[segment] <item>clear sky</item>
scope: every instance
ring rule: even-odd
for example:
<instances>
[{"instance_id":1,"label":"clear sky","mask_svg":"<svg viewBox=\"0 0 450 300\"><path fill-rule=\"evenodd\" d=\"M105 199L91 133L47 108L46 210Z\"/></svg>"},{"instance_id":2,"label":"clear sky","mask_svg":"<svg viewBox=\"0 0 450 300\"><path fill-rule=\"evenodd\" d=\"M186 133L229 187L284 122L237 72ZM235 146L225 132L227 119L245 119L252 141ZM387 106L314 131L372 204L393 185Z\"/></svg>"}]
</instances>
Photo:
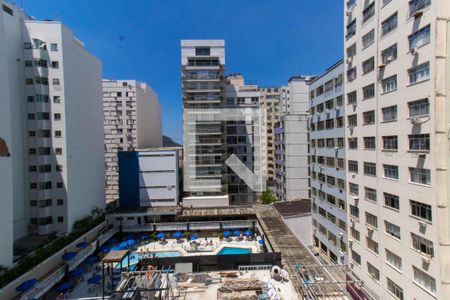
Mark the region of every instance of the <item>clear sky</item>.
<instances>
[{"instance_id":1,"label":"clear sky","mask_svg":"<svg viewBox=\"0 0 450 300\"><path fill-rule=\"evenodd\" d=\"M226 73L242 73L249 83L263 85L283 85L293 75L301 74L310 75L319 74L343 56L343 0L337 0L125 0L21 0L26 13L39 19L60 20L73 30L76 36L84 42L87 49L103 61L103 78L122 79L135 79L148 82L159 95L163 111L163 132L178 142L182 142L182 124L180 39L226 39Z\"/></svg>"}]
</instances>

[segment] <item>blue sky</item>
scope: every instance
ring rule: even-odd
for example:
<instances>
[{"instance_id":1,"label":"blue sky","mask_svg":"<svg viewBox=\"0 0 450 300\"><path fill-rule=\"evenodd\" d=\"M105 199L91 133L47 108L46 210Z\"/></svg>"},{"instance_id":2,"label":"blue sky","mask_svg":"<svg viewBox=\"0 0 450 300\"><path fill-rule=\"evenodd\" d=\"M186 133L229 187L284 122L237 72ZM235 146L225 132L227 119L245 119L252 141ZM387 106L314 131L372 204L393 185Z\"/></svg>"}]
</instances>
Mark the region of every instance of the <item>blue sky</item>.
<instances>
[{"instance_id":1,"label":"blue sky","mask_svg":"<svg viewBox=\"0 0 450 300\"><path fill-rule=\"evenodd\" d=\"M130 1L106 0L22 0L25 11L38 19L60 20L73 30L76 36L85 43L86 48L103 61L103 78L124 79L135 79L149 83L159 95L163 110L163 132L178 141L182 141L182 123L180 45L180 39L226 39L226 73L242 73L248 82L261 85L278 85L285 84L290 76L301 74L320 74L329 66L339 60L343 54L343 0L316 0L312 1L298 0L137 0Z\"/></svg>"}]
</instances>

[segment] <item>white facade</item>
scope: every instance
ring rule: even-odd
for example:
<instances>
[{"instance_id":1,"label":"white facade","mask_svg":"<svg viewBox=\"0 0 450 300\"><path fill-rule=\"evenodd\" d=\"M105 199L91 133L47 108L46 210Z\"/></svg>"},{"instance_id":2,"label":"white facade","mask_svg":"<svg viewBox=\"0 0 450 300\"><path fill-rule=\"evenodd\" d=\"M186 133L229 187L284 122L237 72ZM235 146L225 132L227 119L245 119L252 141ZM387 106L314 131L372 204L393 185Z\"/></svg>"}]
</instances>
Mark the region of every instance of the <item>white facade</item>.
<instances>
[{"instance_id":1,"label":"white facade","mask_svg":"<svg viewBox=\"0 0 450 300\"><path fill-rule=\"evenodd\" d=\"M169 206L173 206L178 204L179 194L179 161L180 159L179 154L181 150L177 149L157 149L153 150L138 150L139 156L139 189L140 207Z\"/></svg>"},{"instance_id":2,"label":"white facade","mask_svg":"<svg viewBox=\"0 0 450 300\"><path fill-rule=\"evenodd\" d=\"M70 232L75 221L90 214L92 209L104 206L104 180L99 180L104 174L104 166L98 162L103 156L103 145L97 141L103 137L101 93L101 62L85 50L81 42L74 37L72 32L59 22L29 20L20 10L1 0L0 33L2 42L0 46L1 80L1 131L11 153L9 158L0 157L1 173L2 213L8 215L2 218L5 241L5 251L1 251L1 264L11 265L12 241L29 234L45 235L52 232L65 233Z\"/></svg>"},{"instance_id":3,"label":"white facade","mask_svg":"<svg viewBox=\"0 0 450 300\"><path fill-rule=\"evenodd\" d=\"M118 184L118 159L117 155L118 151L126 150L130 151L136 148L162 147L162 126L161 107L159 102L158 95L148 84L133 80L103 80L103 98L105 153L104 157L106 172L106 203L117 201L119 197Z\"/></svg>"},{"instance_id":4,"label":"white facade","mask_svg":"<svg viewBox=\"0 0 450 300\"><path fill-rule=\"evenodd\" d=\"M381 299L447 299L450 294L450 270L449 179L449 155L448 126L449 122L450 50L450 2L446 0L416 0L412 1L347 1L345 11L345 61L346 123L347 193L349 228L349 258L351 270Z\"/></svg>"},{"instance_id":5,"label":"white facade","mask_svg":"<svg viewBox=\"0 0 450 300\"><path fill-rule=\"evenodd\" d=\"M286 113L281 116L279 121L276 126L275 131L275 183L274 190L278 199L284 201L290 201L304 199L309 199L309 188L308 127L309 102L308 95L308 83L313 78L300 76L291 78L288 85L289 95L288 101L285 107Z\"/></svg>"},{"instance_id":6,"label":"white facade","mask_svg":"<svg viewBox=\"0 0 450 300\"><path fill-rule=\"evenodd\" d=\"M331 67L323 74L310 83L309 89L310 93L310 119L309 123L310 133L310 163L313 230L314 246L338 265L347 263L347 220L346 209L345 175L344 126L343 83L343 62L341 61Z\"/></svg>"}]
</instances>

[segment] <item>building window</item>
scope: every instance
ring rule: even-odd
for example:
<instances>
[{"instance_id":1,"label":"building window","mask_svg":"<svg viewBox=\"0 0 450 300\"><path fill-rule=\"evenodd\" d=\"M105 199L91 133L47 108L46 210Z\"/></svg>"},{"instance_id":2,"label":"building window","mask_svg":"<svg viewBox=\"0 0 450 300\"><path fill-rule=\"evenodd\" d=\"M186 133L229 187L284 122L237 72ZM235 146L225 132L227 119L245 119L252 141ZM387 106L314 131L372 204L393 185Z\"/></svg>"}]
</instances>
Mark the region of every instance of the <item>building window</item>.
<instances>
[{"instance_id":1,"label":"building window","mask_svg":"<svg viewBox=\"0 0 450 300\"><path fill-rule=\"evenodd\" d=\"M362 40L363 48L365 48L369 46L374 43L374 40L375 34L373 29L370 31L362 37Z\"/></svg>"},{"instance_id":2,"label":"building window","mask_svg":"<svg viewBox=\"0 0 450 300\"><path fill-rule=\"evenodd\" d=\"M393 267L398 270L401 270L402 268L402 260L399 256L387 249L386 250L386 259L387 263Z\"/></svg>"},{"instance_id":3,"label":"building window","mask_svg":"<svg viewBox=\"0 0 450 300\"><path fill-rule=\"evenodd\" d=\"M59 68L59 62L57 61L52 61L52 68L57 69Z\"/></svg>"},{"instance_id":4,"label":"building window","mask_svg":"<svg viewBox=\"0 0 450 300\"><path fill-rule=\"evenodd\" d=\"M61 138L62 136L62 132L60 130L56 130L55 133L55 138Z\"/></svg>"},{"instance_id":5,"label":"building window","mask_svg":"<svg viewBox=\"0 0 450 300\"><path fill-rule=\"evenodd\" d=\"M387 64L397 59L397 44L395 44L387 48L381 52L382 62L383 64Z\"/></svg>"},{"instance_id":6,"label":"building window","mask_svg":"<svg viewBox=\"0 0 450 300\"><path fill-rule=\"evenodd\" d=\"M358 161L348 160L348 168L349 172L358 173Z\"/></svg>"},{"instance_id":7,"label":"building window","mask_svg":"<svg viewBox=\"0 0 450 300\"><path fill-rule=\"evenodd\" d=\"M62 148L55 148L55 154L58 155L62 155Z\"/></svg>"},{"instance_id":8,"label":"building window","mask_svg":"<svg viewBox=\"0 0 450 300\"><path fill-rule=\"evenodd\" d=\"M371 176L376 176L376 163L364 162L364 175Z\"/></svg>"},{"instance_id":9,"label":"building window","mask_svg":"<svg viewBox=\"0 0 450 300\"><path fill-rule=\"evenodd\" d=\"M63 171L63 166L61 165L56 165L55 168L56 171L59 172Z\"/></svg>"},{"instance_id":10,"label":"building window","mask_svg":"<svg viewBox=\"0 0 450 300\"><path fill-rule=\"evenodd\" d=\"M403 289L394 282L391 279L387 278L387 288L390 293L397 299L402 300L404 299L403 293Z\"/></svg>"},{"instance_id":11,"label":"building window","mask_svg":"<svg viewBox=\"0 0 450 300\"><path fill-rule=\"evenodd\" d=\"M340 117L336 118L336 128L342 128L344 125L343 117Z\"/></svg>"},{"instance_id":12,"label":"building window","mask_svg":"<svg viewBox=\"0 0 450 300\"><path fill-rule=\"evenodd\" d=\"M399 178L398 167L399 166L383 164L384 173L384 177L393 179L397 179Z\"/></svg>"},{"instance_id":13,"label":"building window","mask_svg":"<svg viewBox=\"0 0 450 300\"><path fill-rule=\"evenodd\" d=\"M359 219L359 208L355 206L351 205L349 205L350 211L350 215L358 219Z\"/></svg>"},{"instance_id":14,"label":"building window","mask_svg":"<svg viewBox=\"0 0 450 300\"><path fill-rule=\"evenodd\" d=\"M397 136L384 136L382 137L383 143L383 150L396 151L398 150L398 140Z\"/></svg>"},{"instance_id":15,"label":"building window","mask_svg":"<svg viewBox=\"0 0 450 300\"><path fill-rule=\"evenodd\" d=\"M372 278L378 282L380 279L380 274L379 270L372 265L368 262L367 261L367 265L368 273L370 274Z\"/></svg>"},{"instance_id":16,"label":"building window","mask_svg":"<svg viewBox=\"0 0 450 300\"><path fill-rule=\"evenodd\" d=\"M29 148L29 154L32 155L36 154L37 153L36 148Z\"/></svg>"},{"instance_id":17,"label":"building window","mask_svg":"<svg viewBox=\"0 0 450 300\"><path fill-rule=\"evenodd\" d=\"M381 27L382 25L382 35L385 35L390 32L397 28L398 21L397 12L395 12L395 13L382 22Z\"/></svg>"},{"instance_id":18,"label":"building window","mask_svg":"<svg viewBox=\"0 0 450 300\"><path fill-rule=\"evenodd\" d=\"M33 165L29 166L29 172L37 172L37 166Z\"/></svg>"},{"instance_id":19,"label":"building window","mask_svg":"<svg viewBox=\"0 0 450 300\"><path fill-rule=\"evenodd\" d=\"M61 206L64 205L64 200L62 199L57 199L57 206Z\"/></svg>"},{"instance_id":20,"label":"building window","mask_svg":"<svg viewBox=\"0 0 450 300\"><path fill-rule=\"evenodd\" d=\"M60 80L57 78L53 79L52 80L53 85L60 85Z\"/></svg>"},{"instance_id":21,"label":"building window","mask_svg":"<svg viewBox=\"0 0 450 300\"><path fill-rule=\"evenodd\" d=\"M64 221L64 217L62 216L58 216L57 219L58 224L59 223L63 223Z\"/></svg>"},{"instance_id":22,"label":"building window","mask_svg":"<svg viewBox=\"0 0 450 300\"><path fill-rule=\"evenodd\" d=\"M356 43L353 44L349 47L346 49L348 59L349 58L351 58L356 55Z\"/></svg>"},{"instance_id":23,"label":"building window","mask_svg":"<svg viewBox=\"0 0 450 300\"><path fill-rule=\"evenodd\" d=\"M401 239L400 228L400 227L394 224L387 221L385 221L385 227L386 233L398 239Z\"/></svg>"},{"instance_id":24,"label":"building window","mask_svg":"<svg viewBox=\"0 0 450 300\"><path fill-rule=\"evenodd\" d=\"M356 80L357 72L356 66L348 70L347 71L347 80L350 82L354 80L355 78Z\"/></svg>"},{"instance_id":25,"label":"building window","mask_svg":"<svg viewBox=\"0 0 450 300\"><path fill-rule=\"evenodd\" d=\"M195 50L195 55L198 56L210 56L210 48L208 47L196 47Z\"/></svg>"},{"instance_id":26,"label":"building window","mask_svg":"<svg viewBox=\"0 0 450 300\"><path fill-rule=\"evenodd\" d=\"M35 114L33 113L29 113L28 116L28 120L34 120L35 118Z\"/></svg>"},{"instance_id":27,"label":"building window","mask_svg":"<svg viewBox=\"0 0 450 300\"><path fill-rule=\"evenodd\" d=\"M374 97L375 93L375 87L374 83L362 88L363 92L363 98L364 100L369 99Z\"/></svg>"},{"instance_id":28,"label":"building window","mask_svg":"<svg viewBox=\"0 0 450 300\"><path fill-rule=\"evenodd\" d=\"M428 99L423 99L414 101L408 103L410 117L421 116L428 116L429 114L429 103Z\"/></svg>"},{"instance_id":29,"label":"building window","mask_svg":"<svg viewBox=\"0 0 450 300\"><path fill-rule=\"evenodd\" d=\"M357 102L357 93L356 91L352 91L354 92L347 93L347 104L351 105L352 104L356 104Z\"/></svg>"},{"instance_id":30,"label":"building window","mask_svg":"<svg viewBox=\"0 0 450 300\"><path fill-rule=\"evenodd\" d=\"M414 151L429 151L430 149L430 135L428 134L411 134L413 135L408 135L409 143L409 150Z\"/></svg>"},{"instance_id":31,"label":"building window","mask_svg":"<svg viewBox=\"0 0 450 300\"><path fill-rule=\"evenodd\" d=\"M351 257L353 261L359 265L361 265L361 257L358 253L353 250L351 250Z\"/></svg>"},{"instance_id":32,"label":"building window","mask_svg":"<svg viewBox=\"0 0 450 300\"><path fill-rule=\"evenodd\" d=\"M375 112L373 109L372 111L364 112L363 115L363 124L366 125L374 124L375 122Z\"/></svg>"},{"instance_id":33,"label":"building window","mask_svg":"<svg viewBox=\"0 0 450 300\"><path fill-rule=\"evenodd\" d=\"M25 67L32 67L33 65L32 61L30 60L25 60L24 64L25 62Z\"/></svg>"},{"instance_id":34,"label":"building window","mask_svg":"<svg viewBox=\"0 0 450 300\"><path fill-rule=\"evenodd\" d=\"M63 182L57 182L57 188L63 188Z\"/></svg>"},{"instance_id":35,"label":"building window","mask_svg":"<svg viewBox=\"0 0 450 300\"><path fill-rule=\"evenodd\" d=\"M374 215L367 212L365 212L366 222L366 224L371 226L375 228L378 228L377 221L377 217Z\"/></svg>"},{"instance_id":36,"label":"building window","mask_svg":"<svg viewBox=\"0 0 450 300\"><path fill-rule=\"evenodd\" d=\"M364 137L364 148L368 150L374 150L376 147L375 137Z\"/></svg>"},{"instance_id":37,"label":"building window","mask_svg":"<svg viewBox=\"0 0 450 300\"><path fill-rule=\"evenodd\" d=\"M27 102L29 103L33 103L34 101L34 96L27 96Z\"/></svg>"},{"instance_id":38,"label":"building window","mask_svg":"<svg viewBox=\"0 0 450 300\"><path fill-rule=\"evenodd\" d=\"M372 238L366 237L366 240L367 248L371 251L377 254L379 253L379 248L378 243L371 239Z\"/></svg>"},{"instance_id":39,"label":"building window","mask_svg":"<svg viewBox=\"0 0 450 300\"><path fill-rule=\"evenodd\" d=\"M363 75L364 75L374 70L374 57L372 57L362 63Z\"/></svg>"},{"instance_id":40,"label":"building window","mask_svg":"<svg viewBox=\"0 0 450 300\"><path fill-rule=\"evenodd\" d=\"M25 83L28 85L32 85L34 83L33 78L26 78Z\"/></svg>"},{"instance_id":41,"label":"building window","mask_svg":"<svg viewBox=\"0 0 450 300\"><path fill-rule=\"evenodd\" d=\"M357 149L358 147L358 142L356 137L352 138L348 138L348 145L349 149Z\"/></svg>"},{"instance_id":42,"label":"building window","mask_svg":"<svg viewBox=\"0 0 450 300\"><path fill-rule=\"evenodd\" d=\"M346 27L347 31L346 35L346 39L348 39L352 37L356 34L356 18L350 22Z\"/></svg>"},{"instance_id":43,"label":"building window","mask_svg":"<svg viewBox=\"0 0 450 300\"><path fill-rule=\"evenodd\" d=\"M387 193L383 193L384 195L385 205L391 208L393 208L397 210L399 210L399 196Z\"/></svg>"},{"instance_id":44,"label":"building window","mask_svg":"<svg viewBox=\"0 0 450 300\"><path fill-rule=\"evenodd\" d=\"M30 183L30 189L37 189L38 185L37 183L33 182L34 183Z\"/></svg>"},{"instance_id":45,"label":"building window","mask_svg":"<svg viewBox=\"0 0 450 300\"><path fill-rule=\"evenodd\" d=\"M434 257L434 249L433 242L416 234L412 233L411 232L412 240L412 245L414 249L424 254L429 256Z\"/></svg>"},{"instance_id":46,"label":"building window","mask_svg":"<svg viewBox=\"0 0 450 300\"><path fill-rule=\"evenodd\" d=\"M55 43L51 43L50 45L51 51L58 51L58 45Z\"/></svg>"},{"instance_id":47,"label":"building window","mask_svg":"<svg viewBox=\"0 0 450 300\"><path fill-rule=\"evenodd\" d=\"M383 93L388 93L397 90L397 76L395 75L382 80L382 85Z\"/></svg>"},{"instance_id":48,"label":"building window","mask_svg":"<svg viewBox=\"0 0 450 300\"><path fill-rule=\"evenodd\" d=\"M360 232L353 227L350 227L350 231L351 237L357 241L360 241Z\"/></svg>"},{"instance_id":49,"label":"building window","mask_svg":"<svg viewBox=\"0 0 450 300\"><path fill-rule=\"evenodd\" d=\"M429 62L427 62L413 68L409 70L408 69L409 80L409 84L413 84L428 80L430 75Z\"/></svg>"},{"instance_id":50,"label":"building window","mask_svg":"<svg viewBox=\"0 0 450 300\"><path fill-rule=\"evenodd\" d=\"M389 122L396 121L397 119L397 105L393 105L388 107L382 108L383 120L383 122Z\"/></svg>"},{"instance_id":51,"label":"building window","mask_svg":"<svg viewBox=\"0 0 450 300\"><path fill-rule=\"evenodd\" d=\"M36 200L30 200L30 206L35 207L38 205L38 201Z\"/></svg>"},{"instance_id":52,"label":"building window","mask_svg":"<svg viewBox=\"0 0 450 300\"><path fill-rule=\"evenodd\" d=\"M376 202L377 200L377 194L376 190L371 188L365 187L364 189L365 195L365 199L371 201Z\"/></svg>"},{"instance_id":53,"label":"building window","mask_svg":"<svg viewBox=\"0 0 450 300\"><path fill-rule=\"evenodd\" d=\"M409 42L409 49L411 50L416 49L429 43L430 41L430 25L427 25L409 36L408 38Z\"/></svg>"},{"instance_id":54,"label":"building window","mask_svg":"<svg viewBox=\"0 0 450 300\"><path fill-rule=\"evenodd\" d=\"M414 266L413 267L414 277L414 281L421 286L433 294L437 293L436 292L436 283L435 279L419 269Z\"/></svg>"},{"instance_id":55,"label":"building window","mask_svg":"<svg viewBox=\"0 0 450 300\"><path fill-rule=\"evenodd\" d=\"M57 121L61 120L61 114L59 113L54 113L54 120Z\"/></svg>"},{"instance_id":56,"label":"building window","mask_svg":"<svg viewBox=\"0 0 450 300\"><path fill-rule=\"evenodd\" d=\"M358 184L353 183L349 183L349 193L353 195L359 195L359 188Z\"/></svg>"},{"instance_id":57,"label":"building window","mask_svg":"<svg viewBox=\"0 0 450 300\"><path fill-rule=\"evenodd\" d=\"M3 4L2 3L2 7L3 11L7 13L12 16L14 15L13 12L13 10L9 7Z\"/></svg>"},{"instance_id":58,"label":"building window","mask_svg":"<svg viewBox=\"0 0 450 300\"><path fill-rule=\"evenodd\" d=\"M53 96L53 103L60 103L61 101L61 97L59 96Z\"/></svg>"},{"instance_id":59,"label":"building window","mask_svg":"<svg viewBox=\"0 0 450 300\"><path fill-rule=\"evenodd\" d=\"M412 215L431 222L432 220L432 206L427 204L412 200L410 200L411 209L411 213Z\"/></svg>"},{"instance_id":60,"label":"building window","mask_svg":"<svg viewBox=\"0 0 450 300\"><path fill-rule=\"evenodd\" d=\"M34 131L29 131L29 137L35 137L36 136L36 132Z\"/></svg>"},{"instance_id":61,"label":"building window","mask_svg":"<svg viewBox=\"0 0 450 300\"><path fill-rule=\"evenodd\" d=\"M375 1L374 1L366 7L363 11L363 23L367 22L370 19L374 16L375 12Z\"/></svg>"},{"instance_id":62,"label":"building window","mask_svg":"<svg viewBox=\"0 0 450 300\"><path fill-rule=\"evenodd\" d=\"M431 183L431 174L429 169L417 168L410 167L409 170L410 174L410 178L411 182L416 183L427 185L430 185Z\"/></svg>"}]
</instances>

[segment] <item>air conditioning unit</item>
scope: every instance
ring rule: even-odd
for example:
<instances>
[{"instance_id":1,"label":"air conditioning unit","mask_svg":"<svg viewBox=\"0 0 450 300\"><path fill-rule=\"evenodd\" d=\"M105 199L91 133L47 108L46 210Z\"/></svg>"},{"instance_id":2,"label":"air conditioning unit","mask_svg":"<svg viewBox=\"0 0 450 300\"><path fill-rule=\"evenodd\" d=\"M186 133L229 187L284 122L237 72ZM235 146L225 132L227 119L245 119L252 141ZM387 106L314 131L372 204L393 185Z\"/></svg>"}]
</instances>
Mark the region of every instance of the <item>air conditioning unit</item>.
<instances>
[{"instance_id":1,"label":"air conditioning unit","mask_svg":"<svg viewBox=\"0 0 450 300\"><path fill-rule=\"evenodd\" d=\"M394 56L390 55L392 56L390 56L386 58L386 62L389 63L395 60Z\"/></svg>"},{"instance_id":2,"label":"air conditioning unit","mask_svg":"<svg viewBox=\"0 0 450 300\"><path fill-rule=\"evenodd\" d=\"M328 114L330 113L330 111L327 107L327 109L325 109L325 113Z\"/></svg>"},{"instance_id":3,"label":"air conditioning unit","mask_svg":"<svg viewBox=\"0 0 450 300\"><path fill-rule=\"evenodd\" d=\"M413 47L415 48L410 49L410 54L414 55L418 54L418 47Z\"/></svg>"},{"instance_id":4,"label":"air conditioning unit","mask_svg":"<svg viewBox=\"0 0 450 300\"><path fill-rule=\"evenodd\" d=\"M369 227L368 230L368 234L371 235L373 234L374 230L373 229Z\"/></svg>"},{"instance_id":5,"label":"air conditioning unit","mask_svg":"<svg viewBox=\"0 0 450 300\"><path fill-rule=\"evenodd\" d=\"M354 267L354 263L350 263L350 268L353 269Z\"/></svg>"},{"instance_id":6,"label":"air conditioning unit","mask_svg":"<svg viewBox=\"0 0 450 300\"><path fill-rule=\"evenodd\" d=\"M344 233L343 232L339 232L339 236L342 237L343 237Z\"/></svg>"},{"instance_id":7,"label":"air conditioning unit","mask_svg":"<svg viewBox=\"0 0 450 300\"><path fill-rule=\"evenodd\" d=\"M410 119L412 125L413 124L419 124L421 123L421 119L418 117L413 117Z\"/></svg>"},{"instance_id":8,"label":"air conditioning unit","mask_svg":"<svg viewBox=\"0 0 450 300\"><path fill-rule=\"evenodd\" d=\"M430 264L432 260L432 259L431 255L424 255L426 256L422 256L422 259L423 263L428 264Z\"/></svg>"},{"instance_id":9,"label":"air conditioning unit","mask_svg":"<svg viewBox=\"0 0 450 300\"><path fill-rule=\"evenodd\" d=\"M352 218L350 218L350 222L353 226L355 224L355 220Z\"/></svg>"},{"instance_id":10,"label":"air conditioning unit","mask_svg":"<svg viewBox=\"0 0 450 300\"><path fill-rule=\"evenodd\" d=\"M347 61L348 64L351 64L353 60L353 57L348 57L346 61Z\"/></svg>"},{"instance_id":11,"label":"air conditioning unit","mask_svg":"<svg viewBox=\"0 0 450 300\"><path fill-rule=\"evenodd\" d=\"M424 13L423 9L420 9L418 10L413 14L414 18L420 18L423 14Z\"/></svg>"},{"instance_id":12,"label":"air conditioning unit","mask_svg":"<svg viewBox=\"0 0 450 300\"><path fill-rule=\"evenodd\" d=\"M381 70L385 68L385 64L381 64L378 66L378 70L379 69Z\"/></svg>"},{"instance_id":13,"label":"air conditioning unit","mask_svg":"<svg viewBox=\"0 0 450 300\"><path fill-rule=\"evenodd\" d=\"M356 108L357 104L356 102L353 102L352 105L354 109Z\"/></svg>"},{"instance_id":14,"label":"air conditioning unit","mask_svg":"<svg viewBox=\"0 0 450 300\"><path fill-rule=\"evenodd\" d=\"M339 150L339 147L334 147L334 150L337 151Z\"/></svg>"},{"instance_id":15,"label":"air conditioning unit","mask_svg":"<svg viewBox=\"0 0 450 300\"><path fill-rule=\"evenodd\" d=\"M335 106L335 110L338 111L340 108L340 106Z\"/></svg>"},{"instance_id":16,"label":"air conditioning unit","mask_svg":"<svg viewBox=\"0 0 450 300\"><path fill-rule=\"evenodd\" d=\"M352 10L351 12L350 10L346 12L346 15L350 17L352 14Z\"/></svg>"}]
</instances>

